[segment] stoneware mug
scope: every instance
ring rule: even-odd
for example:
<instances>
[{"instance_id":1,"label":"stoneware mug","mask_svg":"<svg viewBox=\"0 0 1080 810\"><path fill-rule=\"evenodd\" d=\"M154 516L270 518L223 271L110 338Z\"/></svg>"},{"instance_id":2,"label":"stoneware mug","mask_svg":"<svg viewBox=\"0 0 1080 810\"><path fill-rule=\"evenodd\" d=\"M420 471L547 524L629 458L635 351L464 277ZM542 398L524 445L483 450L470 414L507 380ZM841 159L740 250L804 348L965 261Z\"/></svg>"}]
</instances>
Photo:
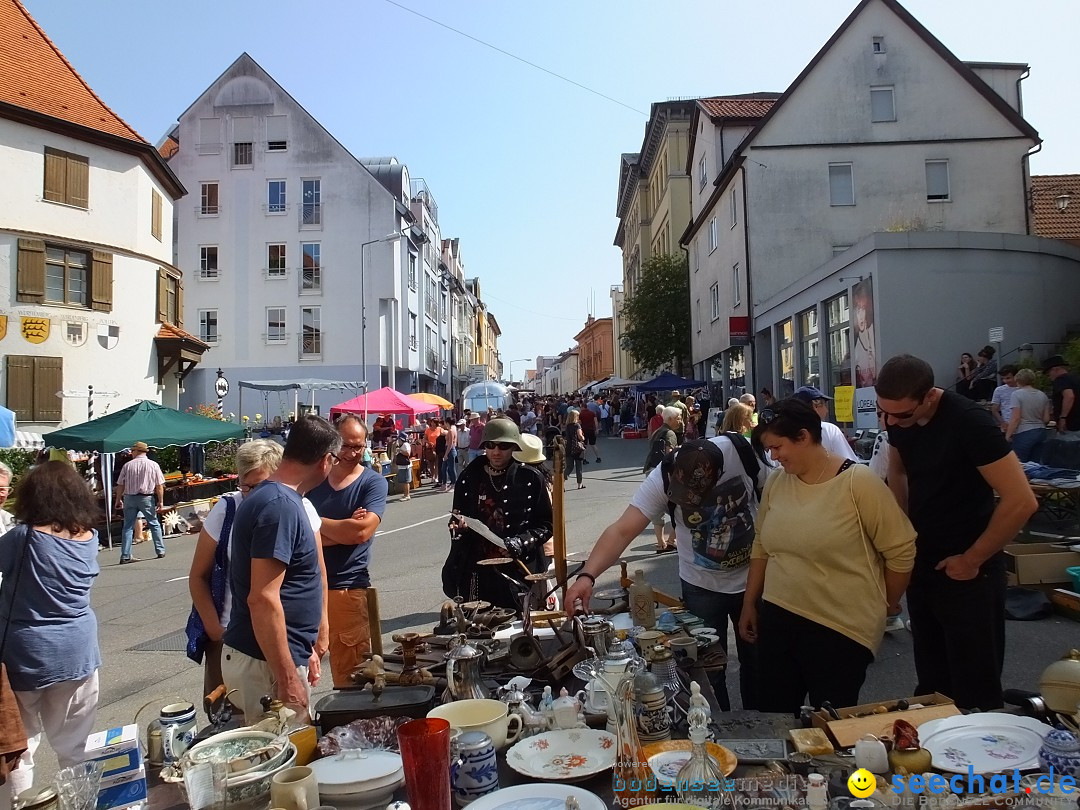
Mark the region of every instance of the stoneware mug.
<instances>
[{"instance_id":1,"label":"stoneware mug","mask_svg":"<svg viewBox=\"0 0 1080 810\"><path fill-rule=\"evenodd\" d=\"M313 810L321 805L317 779L312 769L306 766L295 766L278 772L273 776L270 789L272 806L286 810Z\"/></svg>"},{"instance_id":2,"label":"stoneware mug","mask_svg":"<svg viewBox=\"0 0 1080 810\"><path fill-rule=\"evenodd\" d=\"M460 762L454 774L452 787L455 804L462 807L478 798L499 790L499 785L495 747L491 738L485 733L477 731L470 731L461 733L457 740Z\"/></svg>"},{"instance_id":3,"label":"stoneware mug","mask_svg":"<svg viewBox=\"0 0 1080 810\"><path fill-rule=\"evenodd\" d=\"M161 730L162 751L164 764L175 764L186 751L193 741L196 731L196 711L194 705L188 701L165 705L160 711L158 720Z\"/></svg>"},{"instance_id":4,"label":"stoneware mug","mask_svg":"<svg viewBox=\"0 0 1080 810\"><path fill-rule=\"evenodd\" d=\"M698 654L698 643L696 639L692 638L674 638L669 641L669 647L674 657L678 659L684 656L692 661L697 660Z\"/></svg>"}]
</instances>

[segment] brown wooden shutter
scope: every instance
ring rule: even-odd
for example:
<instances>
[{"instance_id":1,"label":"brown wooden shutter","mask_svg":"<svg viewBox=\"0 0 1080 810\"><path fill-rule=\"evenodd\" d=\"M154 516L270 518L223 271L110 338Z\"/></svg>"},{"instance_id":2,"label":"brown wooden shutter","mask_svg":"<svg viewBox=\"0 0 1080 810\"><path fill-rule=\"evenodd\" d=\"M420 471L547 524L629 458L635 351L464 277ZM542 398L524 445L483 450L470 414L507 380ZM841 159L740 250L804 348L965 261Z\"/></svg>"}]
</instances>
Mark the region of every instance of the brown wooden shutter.
<instances>
[{"instance_id":1,"label":"brown wooden shutter","mask_svg":"<svg viewBox=\"0 0 1080 810\"><path fill-rule=\"evenodd\" d=\"M93 310L108 312L112 311L113 291L113 257L110 253L94 250L92 256L91 299Z\"/></svg>"},{"instance_id":2,"label":"brown wooden shutter","mask_svg":"<svg viewBox=\"0 0 1080 810\"><path fill-rule=\"evenodd\" d=\"M176 295L176 325L183 328L184 320L184 289L182 279L177 278L176 283L177 292Z\"/></svg>"},{"instance_id":3,"label":"brown wooden shutter","mask_svg":"<svg viewBox=\"0 0 1080 810\"><path fill-rule=\"evenodd\" d=\"M62 400L57 396L57 392L63 390L63 359L56 357L34 357L34 383L33 387L34 407L34 420L41 422L58 422L62 420Z\"/></svg>"},{"instance_id":4,"label":"brown wooden shutter","mask_svg":"<svg viewBox=\"0 0 1080 810\"><path fill-rule=\"evenodd\" d=\"M6 359L6 393L7 407L15 412L15 420L28 422L33 420L33 400L34 358L29 356L8 355Z\"/></svg>"},{"instance_id":5,"label":"brown wooden shutter","mask_svg":"<svg viewBox=\"0 0 1080 810\"><path fill-rule=\"evenodd\" d=\"M17 301L31 303L43 303L45 292L45 244L42 240L24 239L18 239L17 289Z\"/></svg>"},{"instance_id":6,"label":"brown wooden shutter","mask_svg":"<svg viewBox=\"0 0 1080 810\"><path fill-rule=\"evenodd\" d=\"M66 169L67 163L66 154L46 147L44 155L45 160L44 169L44 185L43 198L48 201L59 202L66 202Z\"/></svg>"},{"instance_id":7,"label":"brown wooden shutter","mask_svg":"<svg viewBox=\"0 0 1080 810\"><path fill-rule=\"evenodd\" d=\"M69 154L67 158L67 169L66 176L67 186L66 203L83 208L88 208L88 185L89 163L88 158Z\"/></svg>"},{"instance_id":8,"label":"brown wooden shutter","mask_svg":"<svg viewBox=\"0 0 1080 810\"><path fill-rule=\"evenodd\" d=\"M168 295L168 291L167 286L168 282L167 273L163 268L159 268L158 272L157 293L157 322L164 323L168 321L168 309L167 305Z\"/></svg>"},{"instance_id":9,"label":"brown wooden shutter","mask_svg":"<svg viewBox=\"0 0 1080 810\"><path fill-rule=\"evenodd\" d=\"M162 197L156 190L152 190L152 223L151 228L152 232L152 236L160 241L162 237Z\"/></svg>"}]
</instances>

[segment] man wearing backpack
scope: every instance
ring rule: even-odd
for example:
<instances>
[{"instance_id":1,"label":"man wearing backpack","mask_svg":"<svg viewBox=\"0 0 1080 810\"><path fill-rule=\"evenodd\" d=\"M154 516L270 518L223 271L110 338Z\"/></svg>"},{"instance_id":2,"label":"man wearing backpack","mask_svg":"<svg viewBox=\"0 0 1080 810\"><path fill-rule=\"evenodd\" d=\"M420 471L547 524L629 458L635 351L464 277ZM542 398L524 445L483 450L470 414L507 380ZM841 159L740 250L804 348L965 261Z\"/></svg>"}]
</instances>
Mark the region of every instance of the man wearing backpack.
<instances>
[{"instance_id":1,"label":"man wearing backpack","mask_svg":"<svg viewBox=\"0 0 1080 810\"><path fill-rule=\"evenodd\" d=\"M744 438L734 433L689 442L649 473L621 517L601 534L589 557L566 594L564 605L569 612L588 609L596 578L616 562L630 544L657 515L669 514L675 527L683 601L688 611L719 631L721 644L727 651L728 625L738 626L753 540L758 494L768 472ZM757 709L756 683L757 679L754 647L736 636L742 709ZM724 673L715 673L709 677L721 710L731 710Z\"/></svg>"}]
</instances>

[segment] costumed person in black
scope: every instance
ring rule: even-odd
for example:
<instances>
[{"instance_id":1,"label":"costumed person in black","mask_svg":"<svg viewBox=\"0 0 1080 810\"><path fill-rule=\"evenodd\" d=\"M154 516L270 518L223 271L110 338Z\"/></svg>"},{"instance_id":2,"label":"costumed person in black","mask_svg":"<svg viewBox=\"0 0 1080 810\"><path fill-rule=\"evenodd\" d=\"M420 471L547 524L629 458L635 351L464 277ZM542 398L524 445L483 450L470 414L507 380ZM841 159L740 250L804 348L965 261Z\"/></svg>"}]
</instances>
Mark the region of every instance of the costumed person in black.
<instances>
[{"instance_id":1,"label":"costumed person in black","mask_svg":"<svg viewBox=\"0 0 1080 810\"><path fill-rule=\"evenodd\" d=\"M442 571L443 591L450 598L461 597L467 601L484 600L498 606L521 611L521 593L527 589L525 574L545 572L550 561L543 551L544 543L552 536L552 510L543 473L512 458L514 452L524 449L519 428L508 418L493 418L484 426L482 447L486 454L471 462L459 478L454 491L453 512L449 524L452 538L450 551ZM467 527L463 517L476 518L505 542L504 549ZM478 564L481 559L509 558L514 562L500 565Z\"/></svg>"}]
</instances>

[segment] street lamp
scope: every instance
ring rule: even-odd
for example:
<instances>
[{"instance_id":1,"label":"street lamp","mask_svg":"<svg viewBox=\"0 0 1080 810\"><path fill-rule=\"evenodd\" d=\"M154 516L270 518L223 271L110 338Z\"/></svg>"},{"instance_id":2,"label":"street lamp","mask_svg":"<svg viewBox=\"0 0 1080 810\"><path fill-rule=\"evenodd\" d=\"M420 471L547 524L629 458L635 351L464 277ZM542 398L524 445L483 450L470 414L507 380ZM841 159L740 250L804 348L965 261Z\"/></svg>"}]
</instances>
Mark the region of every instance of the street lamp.
<instances>
[{"instance_id":1,"label":"street lamp","mask_svg":"<svg viewBox=\"0 0 1080 810\"><path fill-rule=\"evenodd\" d=\"M525 358L521 359L509 360L509 380L512 386L514 380L512 371L512 367L515 362L530 362L533 358Z\"/></svg>"},{"instance_id":2,"label":"street lamp","mask_svg":"<svg viewBox=\"0 0 1080 810\"><path fill-rule=\"evenodd\" d=\"M389 241L398 238L403 234L399 231L395 231L381 238L366 241L361 244L360 265L361 297L361 356L365 383L368 383L366 344L366 303L364 250L369 245ZM380 386L381 384L381 366L380 368Z\"/></svg>"}]
</instances>

